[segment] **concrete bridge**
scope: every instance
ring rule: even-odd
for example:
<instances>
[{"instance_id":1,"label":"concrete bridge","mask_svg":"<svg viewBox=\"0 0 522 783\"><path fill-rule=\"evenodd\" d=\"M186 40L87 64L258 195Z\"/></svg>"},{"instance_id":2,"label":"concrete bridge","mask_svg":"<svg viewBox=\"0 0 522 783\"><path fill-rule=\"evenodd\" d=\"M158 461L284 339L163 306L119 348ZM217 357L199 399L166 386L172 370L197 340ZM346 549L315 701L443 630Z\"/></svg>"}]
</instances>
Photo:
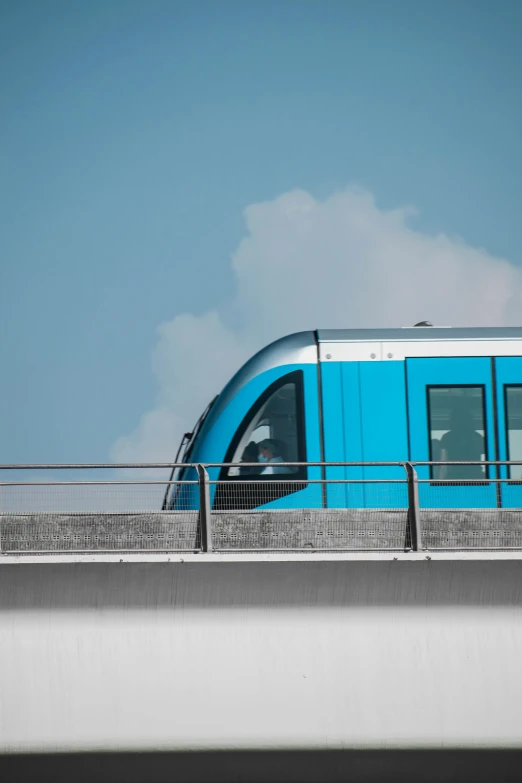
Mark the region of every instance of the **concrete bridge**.
<instances>
[{"instance_id":1,"label":"concrete bridge","mask_svg":"<svg viewBox=\"0 0 522 783\"><path fill-rule=\"evenodd\" d=\"M4 483L0 567L0 771L3 780L154 781L293 780L298 781L519 780L522 775L522 557L516 509L418 509L419 517L412 518L410 493L406 509L328 509L282 511L210 512L203 530L200 509L178 524L174 511L89 511L85 493L76 498L79 511L71 511L72 483L51 484L67 495L67 512L39 488L37 497L22 479ZM172 539L166 547L168 529L184 524L189 537ZM337 540L328 531L345 531Z\"/></svg>"}]
</instances>

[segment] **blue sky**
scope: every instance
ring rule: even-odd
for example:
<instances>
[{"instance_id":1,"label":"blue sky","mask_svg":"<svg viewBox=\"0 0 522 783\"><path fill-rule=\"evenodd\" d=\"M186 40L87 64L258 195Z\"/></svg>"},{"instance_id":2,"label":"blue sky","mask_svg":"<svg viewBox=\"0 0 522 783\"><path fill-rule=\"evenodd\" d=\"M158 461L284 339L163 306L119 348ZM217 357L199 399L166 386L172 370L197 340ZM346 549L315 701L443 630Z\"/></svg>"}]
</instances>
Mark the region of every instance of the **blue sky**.
<instances>
[{"instance_id":1,"label":"blue sky","mask_svg":"<svg viewBox=\"0 0 522 783\"><path fill-rule=\"evenodd\" d=\"M237 304L247 286L232 263L249 232L260 232L259 212L244 212L254 204L285 204L277 198L297 190L329 205L334 194L356 185L374 197L376 221L387 211L411 205L419 212L412 220L417 234L427 240L444 233L459 247L484 249L492 277L503 257L517 270L522 263L522 99L522 6L519 2L364 0L192 2L4 0L0 4L1 187L0 288L2 403L0 410L0 462L101 461L115 455L145 456L139 436L131 450L113 449L119 438L135 431L144 412L166 405L182 418L195 414L184 404L197 385L203 399L214 391L211 363L205 380L205 363L191 382L192 363L207 347L172 353L177 371L162 370L162 356L170 348L157 328L187 312L194 320L217 308L226 336L254 332L244 312L256 305ZM356 325L348 310L309 326ZM312 285L318 267L311 258L300 275ZM285 332L302 322L302 312L279 322ZM360 271L356 252L351 254L350 280ZM313 312L302 298L302 307L312 319L330 310ZM170 452L171 433L157 454ZM238 362L253 339L234 354ZM370 284L359 294L371 296Z\"/></svg>"}]
</instances>

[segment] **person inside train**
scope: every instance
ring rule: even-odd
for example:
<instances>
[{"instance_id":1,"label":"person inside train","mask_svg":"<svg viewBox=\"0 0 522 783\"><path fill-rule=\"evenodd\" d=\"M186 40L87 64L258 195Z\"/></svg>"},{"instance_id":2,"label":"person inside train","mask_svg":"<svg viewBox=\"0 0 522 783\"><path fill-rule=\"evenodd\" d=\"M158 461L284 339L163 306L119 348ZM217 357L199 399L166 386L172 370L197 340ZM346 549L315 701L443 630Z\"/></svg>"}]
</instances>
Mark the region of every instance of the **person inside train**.
<instances>
[{"instance_id":1,"label":"person inside train","mask_svg":"<svg viewBox=\"0 0 522 783\"><path fill-rule=\"evenodd\" d=\"M258 458L259 462L268 463L265 468L261 471L261 475L284 474L293 472L292 468L284 465L277 465L277 463L285 463L283 444L275 439L263 439L258 445L259 453Z\"/></svg>"},{"instance_id":2,"label":"person inside train","mask_svg":"<svg viewBox=\"0 0 522 783\"><path fill-rule=\"evenodd\" d=\"M258 444L253 441L250 441L243 451L241 458L241 463L258 463L258 452L259 454ZM239 475L245 475L260 474L260 467L252 465L239 467Z\"/></svg>"},{"instance_id":3,"label":"person inside train","mask_svg":"<svg viewBox=\"0 0 522 783\"><path fill-rule=\"evenodd\" d=\"M440 461L473 461L480 462L485 454L485 438L476 431L471 413L467 407L456 407L451 411L450 430L443 435L440 441ZM442 465L440 473L440 479L477 479L484 478L483 465Z\"/></svg>"}]
</instances>

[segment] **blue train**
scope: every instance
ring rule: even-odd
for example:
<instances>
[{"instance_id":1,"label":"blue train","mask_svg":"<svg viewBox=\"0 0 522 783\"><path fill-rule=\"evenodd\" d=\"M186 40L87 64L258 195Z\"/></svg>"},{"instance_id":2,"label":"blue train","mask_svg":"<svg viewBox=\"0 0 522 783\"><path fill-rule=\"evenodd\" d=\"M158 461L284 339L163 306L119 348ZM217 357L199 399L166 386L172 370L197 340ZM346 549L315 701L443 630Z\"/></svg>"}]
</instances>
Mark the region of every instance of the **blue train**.
<instances>
[{"instance_id":1,"label":"blue train","mask_svg":"<svg viewBox=\"0 0 522 783\"><path fill-rule=\"evenodd\" d=\"M424 324L415 327L383 330L324 330L296 333L274 342L250 359L212 402L184 444L183 463L259 463L255 466L210 468L213 509L353 507L387 507L396 503L372 493L362 484L309 483L313 480L405 478L402 467L371 468L362 466L283 466L281 462L461 461L522 460L522 328L437 328ZM422 501L427 507L522 507L522 466L444 465L418 467ZM194 507L188 487L172 493L166 508ZM179 471L177 478L192 479L193 468ZM462 484L442 485L441 479L456 479ZM499 484L489 481L493 477L507 480Z\"/></svg>"}]
</instances>

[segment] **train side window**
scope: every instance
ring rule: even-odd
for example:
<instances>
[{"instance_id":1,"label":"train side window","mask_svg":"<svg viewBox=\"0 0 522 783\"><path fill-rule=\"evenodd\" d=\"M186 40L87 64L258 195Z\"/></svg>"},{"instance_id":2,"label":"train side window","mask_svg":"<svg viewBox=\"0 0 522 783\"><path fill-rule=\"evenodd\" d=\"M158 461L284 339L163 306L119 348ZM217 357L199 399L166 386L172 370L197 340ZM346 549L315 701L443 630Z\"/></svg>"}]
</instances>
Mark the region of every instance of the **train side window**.
<instances>
[{"instance_id":1,"label":"train side window","mask_svg":"<svg viewBox=\"0 0 522 783\"><path fill-rule=\"evenodd\" d=\"M507 459L513 461L522 461L522 386L513 386L504 386L505 401L506 425ZM522 466L509 466L509 478L520 480L522 477Z\"/></svg>"},{"instance_id":2,"label":"train side window","mask_svg":"<svg viewBox=\"0 0 522 783\"><path fill-rule=\"evenodd\" d=\"M229 467L226 476L233 478L243 477L253 480L268 478L275 475L288 476L294 478L302 472L297 466L285 466L280 463L306 461L304 441L304 420L302 382L302 373L298 371L281 379L266 390L244 419L233 440L226 461L236 463L258 463L252 467Z\"/></svg>"},{"instance_id":3,"label":"train side window","mask_svg":"<svg viewBox=\"0 0 522 783\"><path fill-rule=\"evenodd\" d=\"M483 385L478 386L427 386L428 423L430 451L430 461L485 461L487 452L485 421L485 390ZM449 479L456 480L485 479L489 476L486 466L475 465L431 466L431 479L436 480Z\"/></svg>"}]
</instances>

